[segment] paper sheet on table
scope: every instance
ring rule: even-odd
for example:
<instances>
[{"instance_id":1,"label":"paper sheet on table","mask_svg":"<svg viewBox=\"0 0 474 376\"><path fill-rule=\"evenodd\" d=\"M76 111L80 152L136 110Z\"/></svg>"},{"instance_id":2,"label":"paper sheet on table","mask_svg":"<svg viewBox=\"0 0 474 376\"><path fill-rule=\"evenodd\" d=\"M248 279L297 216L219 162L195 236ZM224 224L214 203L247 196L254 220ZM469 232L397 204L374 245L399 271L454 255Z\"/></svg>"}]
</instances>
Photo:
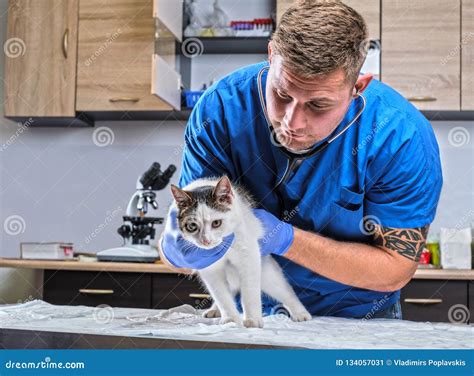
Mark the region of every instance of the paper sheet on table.
<instances>
[{"instance_id":1,"label":"paper sheet on table","mask_svg":"<svg viewBox=\"0 0 474 376\"><path fill-rule=\"evenodd\" d=\"M264 328L260 329L255 328L249 329L238 326L234 323L219 325L219 319L210 319L202 317L202 311L186 305L167 310L159 310L124 308L73 306L62 306L52 305L39 300L13 305L0 305L0 327L5 328L112 335L169 338L185 340L243 343L310 348L354 349L375 348L393 349L398 348L463 349L474 349L474 326L465 324L421 323L401 320L383 319L366 320L330 317L314 317L311 321L296 323L282 315L264 317Z\"/></svg>"}]
</instances>

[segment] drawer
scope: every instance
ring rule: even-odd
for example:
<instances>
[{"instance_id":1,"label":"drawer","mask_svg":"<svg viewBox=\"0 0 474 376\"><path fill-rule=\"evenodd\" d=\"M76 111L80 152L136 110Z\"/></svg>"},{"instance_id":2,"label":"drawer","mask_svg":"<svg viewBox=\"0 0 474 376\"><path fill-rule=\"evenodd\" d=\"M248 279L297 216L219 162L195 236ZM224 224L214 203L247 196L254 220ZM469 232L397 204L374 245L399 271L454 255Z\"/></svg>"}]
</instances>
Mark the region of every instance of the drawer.
<instances>
[{"instance_id":1,"label":"drawer","mask_svg":"<svg viewBox=\"0 0 474 376\"><path fill-rule=\"evenodd\" d=\"M401 290L401 299L403 319L414 321L447 322L456 322L450 320L450 316L458 317L459 321L459 314L468 316L468 281L438 280L413 280Z\"/></svg>"},{"instance_id":2,"label":"drawer","mask_svg":"<svg viewBox=\"0 0 474 376\"><path fill-rule=\"evenodd\" d=\"M186 304L190 305L197 309L207 309L212 303L212 301L206 290L198 279L197 277L172 274L155 274L153 277L153 281L152 308L157 309L166 309Z\"/></svg>"},{"instance_id":3,"label":"drawer","mask_svg":"<svg viewBox=\"0 0 474 376\"><path fill-rule=\"evenodd\" d=\"M78 305L97 306L103 304L115 307L125 307L150 308L151 298L151 275L140 273L120 273L54 270L45 270L44 277L44 286L43 297L45 301L53 304L68 305Z\"/></svg>"}]
</instances>

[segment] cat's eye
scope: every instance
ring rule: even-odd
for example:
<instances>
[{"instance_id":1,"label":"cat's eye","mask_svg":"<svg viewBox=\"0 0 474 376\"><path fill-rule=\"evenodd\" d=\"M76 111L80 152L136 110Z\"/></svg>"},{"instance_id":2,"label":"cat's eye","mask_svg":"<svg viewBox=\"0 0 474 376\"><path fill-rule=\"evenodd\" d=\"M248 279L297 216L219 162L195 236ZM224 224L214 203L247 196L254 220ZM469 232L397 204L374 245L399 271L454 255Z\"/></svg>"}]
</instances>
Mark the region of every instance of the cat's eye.
<instances>
[{"instance_id":1,"label":"cat's eye","mask_svg":"<svg viewBox=\"0 0 474 376\"><path fill-rule=\"evenodd\" d=\"M185 228L187 232L193 233L197 231L198 227L198 225L194 222L188 222L185 224Z\"/></svg>"},{"instance_id":2,"label":"cat's eye","mask_svg":"<svg viewBox=\"0 0 474 376\"><path fill-rule=\"evenodd\" d=\"M221 226L222 222L222 220L214 220L212 223L212 228L217 228Z\"/></svg>"}]
</instances>

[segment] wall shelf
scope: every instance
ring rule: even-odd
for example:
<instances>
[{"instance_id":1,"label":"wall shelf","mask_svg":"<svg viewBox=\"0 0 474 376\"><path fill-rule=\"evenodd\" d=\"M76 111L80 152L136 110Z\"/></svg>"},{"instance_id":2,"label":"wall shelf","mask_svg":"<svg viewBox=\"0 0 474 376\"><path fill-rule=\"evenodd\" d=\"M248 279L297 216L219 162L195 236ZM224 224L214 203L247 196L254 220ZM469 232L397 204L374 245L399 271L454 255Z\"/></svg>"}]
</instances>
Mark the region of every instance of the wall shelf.
<instances>
[{"instance_id":1,"label":"wall shelf","mask_svg":"<svg viewBox=\"0 0 474 376\"><path fill-rule=\"evenodd\" d=\"M177 52L186 57L195 57L204 54L267 54L267 48L270 37L190 37L184 39L182 43L178 43Z\"/></svg>"}]
</instances>

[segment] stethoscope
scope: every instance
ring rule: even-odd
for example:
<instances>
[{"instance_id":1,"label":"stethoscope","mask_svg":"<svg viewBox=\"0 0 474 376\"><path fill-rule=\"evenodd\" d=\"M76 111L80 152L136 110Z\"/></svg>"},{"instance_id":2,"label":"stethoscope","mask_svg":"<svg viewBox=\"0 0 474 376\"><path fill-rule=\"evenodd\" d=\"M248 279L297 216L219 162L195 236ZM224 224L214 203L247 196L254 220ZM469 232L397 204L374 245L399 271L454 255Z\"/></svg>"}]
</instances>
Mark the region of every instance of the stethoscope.
<instances>
[{"instance_id":1,"label":"stethoscope","mask_svg":"<svg viewBox=\"0 0 474 376\"><path fill-rule=\"evenodd\" d=\"M356 95L362 99L362 106L354 117L341 131L310 150L300 153L293 152L282 145L277 138L276 132L269 120L265 101L263 93L262 78L264 72L270 68L268 66L263 68L259 71L257 80L260 103L263 110L266 121L274 144L288 159L285 171L282 177L273 188L272 191L276 193L280 203L280 208L284 207L284 202L279 191L279 189L288 179L291 173L302 161L315 155L323 150L348 130L360 117L366 106L366 98L356 89ZM287 212L282 209L281 208L281 214Z\"/></svg>"}]
</instances>

